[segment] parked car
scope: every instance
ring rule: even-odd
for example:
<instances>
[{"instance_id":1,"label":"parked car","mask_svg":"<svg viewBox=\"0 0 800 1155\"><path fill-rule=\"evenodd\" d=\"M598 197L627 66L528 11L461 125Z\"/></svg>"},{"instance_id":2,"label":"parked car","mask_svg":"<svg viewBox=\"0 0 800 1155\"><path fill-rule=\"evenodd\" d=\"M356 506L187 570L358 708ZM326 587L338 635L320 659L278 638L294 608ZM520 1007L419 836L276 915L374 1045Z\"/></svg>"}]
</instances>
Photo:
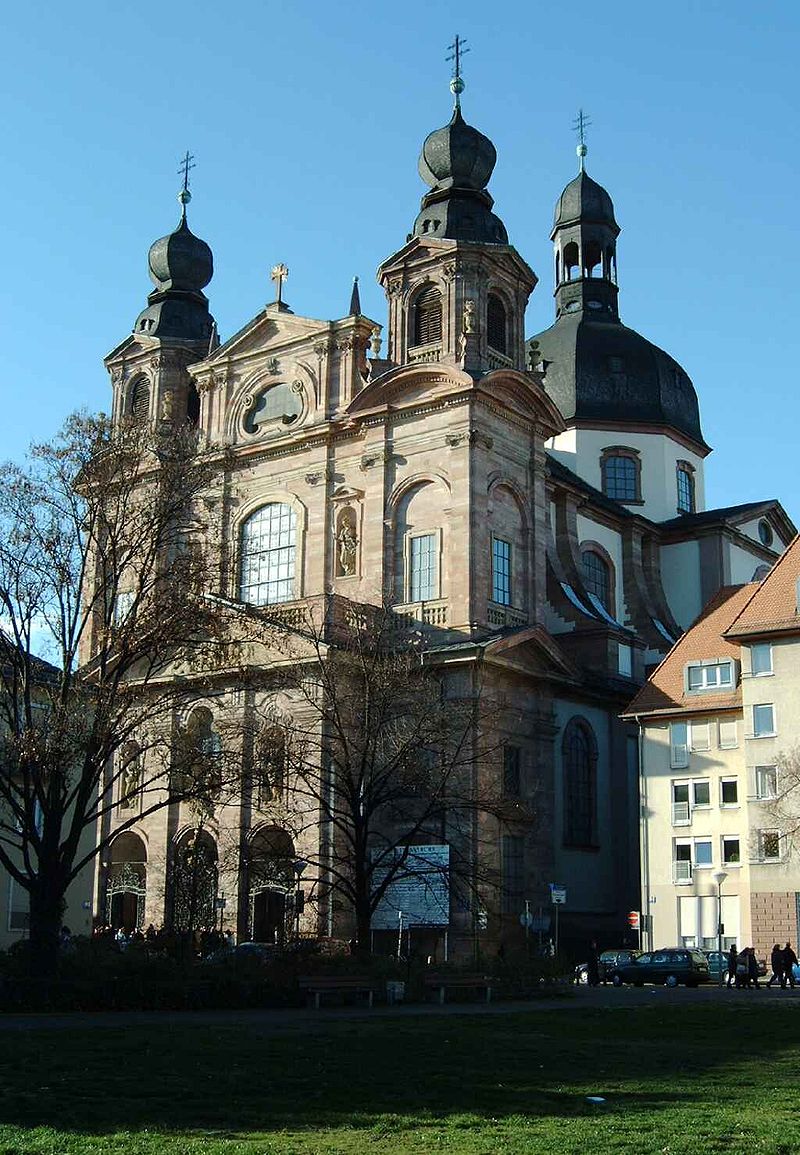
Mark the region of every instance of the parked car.
<instances>
[{"instance_id":1,"label":"parked car","mask_svg":"<svg viewBox=\"0 0 800 1155\"><path fill-rule=\"evenodd\" d=\"M667 948L640 955L629 963L618 965L613 970L611 977L614 986L620 986L628 982L641 987L645 983L661 984L671 987L683 984L689 987L694 987L710 981L709 963L704 954L700 950L684 948Z\"/></svg>"},{"instance_id":2,"label":"parked car","mask_svg":"<svg viewBox=\"0 0 800 1155\"><path fill-rule=\"evenodd\" d=\"M626 964L639 956L640 951L625 948L602 951L599 957L599 977L601 981L610 981L614 969L619 965ZM576 966L574 974L574 982L584 984L588 983L588 963L582 962Z\"/></svg>"},{"instance_id":3,"label":"parked car","mask_svg":"<svg viewBox=\"0 0 800 1155\"><path fill-rule=\"evenodd\" d=\"M718 982L720 973L720 956L722 961L721 964L722 974L727 976L728 964L728 956L727 952L722 952L722 956L717 950L705 950L702 952L706 957L708 961L710 975L713 980ZM758 976L763 978L767 973L767 962L763 959L757 959Z\"/></svg>"}]
</instances>

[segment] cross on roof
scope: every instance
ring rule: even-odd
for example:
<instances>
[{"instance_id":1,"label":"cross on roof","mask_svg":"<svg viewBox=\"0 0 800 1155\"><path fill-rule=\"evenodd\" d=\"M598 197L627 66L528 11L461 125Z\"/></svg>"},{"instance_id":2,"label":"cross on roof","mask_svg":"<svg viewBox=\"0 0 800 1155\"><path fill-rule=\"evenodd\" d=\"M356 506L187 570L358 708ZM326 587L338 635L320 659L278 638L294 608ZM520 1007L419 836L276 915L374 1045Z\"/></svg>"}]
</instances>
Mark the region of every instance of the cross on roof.
<instances>
[{"instance_id":1,"label":"cross on roof","mask_svg":"<svg viewBox=\"0 0 800 1155\"><path fill-rule=\"evenodd\" d=\"M280 263L273 266L270 275L272 280L276 282L276 302L279 306L282 302L282 292L283 282L288 278L289 270L285 263Z\"/></svg>"},{"instance_id":2,"label":"cross on roof","mask_svg":"<svg viewBox=\"0 0 800 1155\"><path fill-rule=\"evenodd\" d=\"M578 134L579 142L576 151L580 161L580 172L584 171L584 160L588 150L586 143L586 129L591 126L591 121L585 114L583 109L579 109L579 113L573 123L573 130Z\"/></svg>"},{"instance_id":3,"label":"cross on roof","mask_svg":"<svg viewBox=\"0 0 800 1155\"><path fill-rule=\"evenodd\" d=\"M449 62L453 62L452 78L450 87L456 98L456 107L460 108L460 95L465 87L461 72L462 55L471 50L466 47L466 40L456 34L454 42L449 47L449 54L446 58Z\"/></svg>"},{"instance_id":4,"label":"cross on roof","mask_svg":"<svg viewBox=\"0 0 800 1155\"><path fill-rule=\"evenodd\" d=\"M195 167L194 156L187 150L180 163L178 171L179 175L183 174L183 191L186 192L189 190L189 171Z\"/></svg>"}]
</instances>

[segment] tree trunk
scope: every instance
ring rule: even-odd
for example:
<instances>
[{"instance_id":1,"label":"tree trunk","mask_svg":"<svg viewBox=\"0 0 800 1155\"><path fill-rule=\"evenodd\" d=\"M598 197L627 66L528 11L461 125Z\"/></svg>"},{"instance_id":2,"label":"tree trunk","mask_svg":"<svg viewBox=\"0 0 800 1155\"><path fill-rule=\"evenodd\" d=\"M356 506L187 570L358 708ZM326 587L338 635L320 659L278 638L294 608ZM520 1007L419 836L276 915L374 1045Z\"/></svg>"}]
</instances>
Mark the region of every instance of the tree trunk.
<instances>
[{"instance_id":1,"label":"tree trunk","mask_svg":"<svg viewBox=\"0 0 800 1155\"><path fill-rule=\"evenodd\" d=\"M31 974L37 978L54 978L58 971L60 933L65 906L64 886L60 881L40 872L30 893L30 922L29 933Z\"/></svg>"}]
</instances>

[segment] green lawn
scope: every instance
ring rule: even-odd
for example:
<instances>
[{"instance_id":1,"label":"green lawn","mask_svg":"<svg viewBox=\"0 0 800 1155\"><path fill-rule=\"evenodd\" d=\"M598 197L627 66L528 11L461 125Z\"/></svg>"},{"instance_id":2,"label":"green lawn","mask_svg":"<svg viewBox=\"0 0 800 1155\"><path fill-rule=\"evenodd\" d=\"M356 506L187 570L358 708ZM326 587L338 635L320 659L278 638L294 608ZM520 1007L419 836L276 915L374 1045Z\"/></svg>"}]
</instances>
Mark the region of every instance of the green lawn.
<instances>
[{"instance_id":1,"label":"green lawn","mask_svg":"<svg viewBox=\"0 0 800 1155\"><path fill-rule=\"evenodd\" d=\"M710 1152L787 1155L800 1149L800 1018L793 1006L669 1006L659 1008L582 1011L577 1009L479 1016L430 1016L299 1022L279 1030L166 1023L155 1027L0 1032L0 1155L102 1153L193 1155L355 1153L377 1144L380 1152L573 1153L622 1152L705 1155ZM585 1101L592 1093L607 1097L604 1108Z\"/></svg>"}]
</instances>

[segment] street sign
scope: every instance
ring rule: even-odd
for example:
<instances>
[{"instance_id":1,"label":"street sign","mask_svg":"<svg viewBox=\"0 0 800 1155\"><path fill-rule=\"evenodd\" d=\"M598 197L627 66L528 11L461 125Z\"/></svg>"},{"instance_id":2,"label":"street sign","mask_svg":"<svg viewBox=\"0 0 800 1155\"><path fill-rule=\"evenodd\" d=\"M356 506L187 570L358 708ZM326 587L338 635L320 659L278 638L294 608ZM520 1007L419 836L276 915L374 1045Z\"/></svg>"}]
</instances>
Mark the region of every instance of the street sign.
<instances>
[{"instance_id":1,"label":"street sign","mask_svg":"<svg viewBox=\"0 0 800 1155\"><path fill-rule=\"evenodd\" d=\"M566 887L559 884L551 883L549 884L550 894L550 900L553 905L562 905L566 903L567 897L567 892Z\"/></svg>"},{"instance_id":2,"label":"street sign","mask_svg":"<svg viewBox=\"0 0 800 1155\"><path fill-rule=\"evenodd\" d=\"M630 911L627 916L628 925L632 930L640 930L640 912L636 911Z\"/></svg>"},{"instance_id":3,"label":"street sign","mask_svg":"<svg viewBox=\"0 0 800 1155\"><path fill-rule=\"evenodd\" d=\"M535 918L533 915L528 912L524 912L520 914L519 919L520 925L525 928L533 929Z\"/></svg>"}]
</instances>

